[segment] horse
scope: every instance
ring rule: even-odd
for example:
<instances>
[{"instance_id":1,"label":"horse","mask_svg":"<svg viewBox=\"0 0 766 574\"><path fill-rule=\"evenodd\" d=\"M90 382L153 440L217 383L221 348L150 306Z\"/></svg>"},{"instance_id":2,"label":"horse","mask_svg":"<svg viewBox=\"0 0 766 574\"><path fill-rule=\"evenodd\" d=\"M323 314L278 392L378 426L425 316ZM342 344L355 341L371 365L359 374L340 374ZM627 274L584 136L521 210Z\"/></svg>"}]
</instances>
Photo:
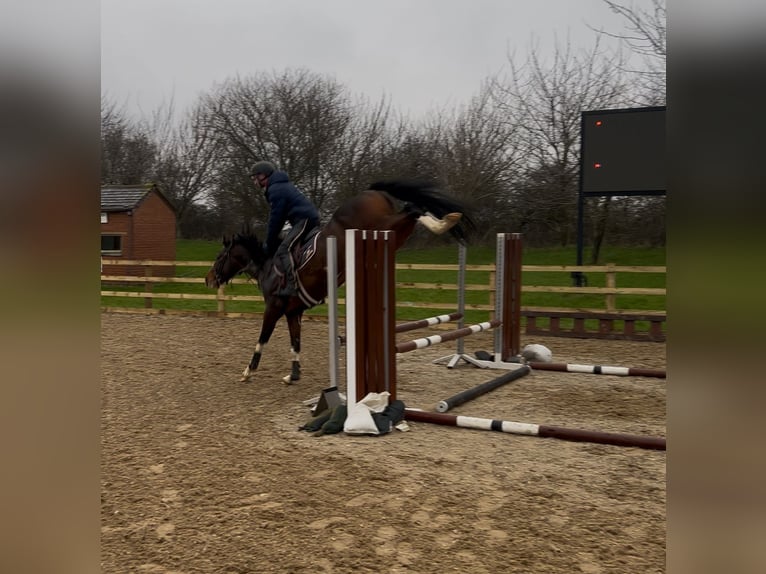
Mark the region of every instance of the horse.
<instances>
[{"instance_id":1,"label":"horse","mask_svg":"<svg viewBox=\"0 0 766 574\"><path fill-rule=\"evenodd\" d=\"M442 192L432 182L399 180L386 180L371 184L368 189L354 196L338 207L329 221L304 240L298 251L293 252L298 289L298 293L290 296L277 296L284 274L268 256L256 234L250 231L245 231L223 239L223 247L205 277L207 287L216 289L241 273L245 273L255 280L262 293L265 303L261 329L251 360L244 370L240 382L248 382L259 366L263 351L270 338L279 319L284 316L287 322L291 348L291 373L282 379L286 385L300 380L301 323L303 314L306 310L323 302L328 292L326 268L326 237L337 237L338 287L345 281L345 229L390 230L395 232L395 249L399 249L413 233L418 222L435 234L449 233L460 243L465 244L476 229L468 206Z\"/></svg>"}]
</instances>

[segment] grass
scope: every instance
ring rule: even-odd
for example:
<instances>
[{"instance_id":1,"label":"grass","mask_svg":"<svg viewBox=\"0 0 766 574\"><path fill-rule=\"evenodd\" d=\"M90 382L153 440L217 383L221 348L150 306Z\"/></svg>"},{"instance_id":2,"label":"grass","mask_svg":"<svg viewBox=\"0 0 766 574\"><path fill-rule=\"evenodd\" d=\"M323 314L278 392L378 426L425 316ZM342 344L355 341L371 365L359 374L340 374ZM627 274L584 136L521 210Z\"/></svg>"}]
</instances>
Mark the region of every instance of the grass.
<instances>
[{"instance_id":1,"label":"grass","mask_svg":"<svg viewBox=\"0 0 766 574\"><path fill-rule=\"evenodd\" d=\"M398 320L410 320L451 311L456 307L457 292L453 290L399 288L396 301L412 303L413 308L397 308ZM632 247L605 247L600 260L620 266L665 266L665 249ZM605 299L602 295L539 293L523 293L522 307L556 307L605 308ZM454 244L429 248L404 248L397 253L397 264L458 264L458 249ZM575 265L577 249L573 246L564 248L525 248L523 252L523 265ZM177 240L176 261L213 261L221 248L220 242L198 240ZM456 271L443 271L398 270L397 282L456 284L457 279ZM616 302L617 308L660 310L665 309L665 297L650 295L617 295ZM665 287L665 273L618 273L617 287ZM523 276L524 285L571 286L572 280L568 272L525 272ZM157 308L203 310L214 311L217 306L216 301L154 299L152 305ZM495 260L495 246L471 246L467 251L467 265L492 265ZM214 293L201 284L153 284L153 291L157 293ZM102 306L144 307L144 298L114 297L102 297ZM226 301L226 310L233 312L262 312L263 302L250 302ZM227 286L227 294L260 296L260 292L253 283ZM467 290L465 296L466 305L489 303L488 290ZM204 277L208 268L176 265L176 277ZM490 272L468 271L466 280L467 285L490 285ZM487 320L487 311L466 311L466 324ZM605 286L606 276L602 273L586 273L589 286ZM116 287L120 291L143 292L144 285L134 284ZM413 307L418 303L444 304L443 308L425 310ZM327 305L321 305L306 314L323 316L327 314ZM585 252L584 261L588 264L590 254ZM346 295L341 288L340 297Z\"/></svg>"}]
</instances>

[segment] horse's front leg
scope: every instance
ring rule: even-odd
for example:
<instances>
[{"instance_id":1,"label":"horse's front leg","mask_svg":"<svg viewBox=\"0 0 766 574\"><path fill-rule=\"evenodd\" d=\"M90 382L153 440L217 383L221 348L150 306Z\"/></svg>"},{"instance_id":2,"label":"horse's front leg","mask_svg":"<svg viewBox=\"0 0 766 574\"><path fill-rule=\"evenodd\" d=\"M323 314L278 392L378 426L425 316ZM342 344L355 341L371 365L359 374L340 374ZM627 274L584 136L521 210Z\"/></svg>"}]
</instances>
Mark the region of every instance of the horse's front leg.
<instances>
[{"instance_id":1,"label":"horse's front leg","mask_svg":"<svg viewBox=\"0 0 766 574\"><path fill-rule=\"evenodd\" d=\"M262 355L262 350L266 343L263 343L259 340L255 347L254 352L249 364L244 370L241 377L240 382L249 382L251 377L257 369Z\"/></svg>"},{"instance_id":2,"label":"horse's front leg","mask_svg":"<svg viewBox=\"0 0 766 574\"><path fill-rule=\"evenodd\" d=\"M291 384L300 379L301 373L300 362L301 338L301 328L302 312L287 316L287 319L291 345L291 373L282 379L285 384Z\"/></svg>"},{"instance_id":3,"label":"horse's front leg","mask_svg":"<svg viewBox=\"0 0 766 574\"><path fill-rule=\"evenodd\" d=\"M262 326L258 341L256 345L250 362L243 372L240 382L248 382L257 369L261 358L263 349L270 339L278 320L281 316L281 309L268 305L267 306L264 313Z\"/></svg>"}]
</instances>

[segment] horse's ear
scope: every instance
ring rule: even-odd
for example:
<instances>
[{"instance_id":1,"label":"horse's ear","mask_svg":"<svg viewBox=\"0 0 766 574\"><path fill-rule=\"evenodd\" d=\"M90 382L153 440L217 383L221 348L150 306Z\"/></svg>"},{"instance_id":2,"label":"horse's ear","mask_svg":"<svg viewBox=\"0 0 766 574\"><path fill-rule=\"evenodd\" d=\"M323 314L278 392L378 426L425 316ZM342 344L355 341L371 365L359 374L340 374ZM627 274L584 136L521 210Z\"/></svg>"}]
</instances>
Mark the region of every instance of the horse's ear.
<instances>
[{"instance_id":1,"label":"horse's ear","mask_svg":"<svg viewBox=\"0 0 766 574\"><path fill-rule=\"evenodd\" d=\"M231 243L232 241L232 237L229 235L224 235L222 241L224 247L228 247Z\"/></svg>"}]
</instances>

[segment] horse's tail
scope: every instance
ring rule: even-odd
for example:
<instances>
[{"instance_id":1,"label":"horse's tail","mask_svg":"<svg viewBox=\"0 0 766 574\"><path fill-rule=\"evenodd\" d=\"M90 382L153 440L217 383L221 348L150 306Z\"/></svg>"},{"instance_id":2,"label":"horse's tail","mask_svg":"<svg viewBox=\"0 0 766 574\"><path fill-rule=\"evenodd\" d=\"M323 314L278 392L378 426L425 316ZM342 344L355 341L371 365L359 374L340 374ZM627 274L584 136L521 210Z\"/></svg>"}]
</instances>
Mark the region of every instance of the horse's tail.
<instances>
[{"instance_id":1,"label":"horse's tail","mask_svg":"<svg viewBox=\"0 0 766 574\"><path fill-rule=\"evenodd\" d=\"M395 198L412 204L421 210L429 212L439 219L450 213L461 213L462 217L459 223L449 230L450 234L461 243L465 244L476 231L476 225L472 216L472 210L467 204L447 195L438 189L432 181L385 180L373 183L369 186L369 190L383 191Z\"/></svg>"}]
</instances>

